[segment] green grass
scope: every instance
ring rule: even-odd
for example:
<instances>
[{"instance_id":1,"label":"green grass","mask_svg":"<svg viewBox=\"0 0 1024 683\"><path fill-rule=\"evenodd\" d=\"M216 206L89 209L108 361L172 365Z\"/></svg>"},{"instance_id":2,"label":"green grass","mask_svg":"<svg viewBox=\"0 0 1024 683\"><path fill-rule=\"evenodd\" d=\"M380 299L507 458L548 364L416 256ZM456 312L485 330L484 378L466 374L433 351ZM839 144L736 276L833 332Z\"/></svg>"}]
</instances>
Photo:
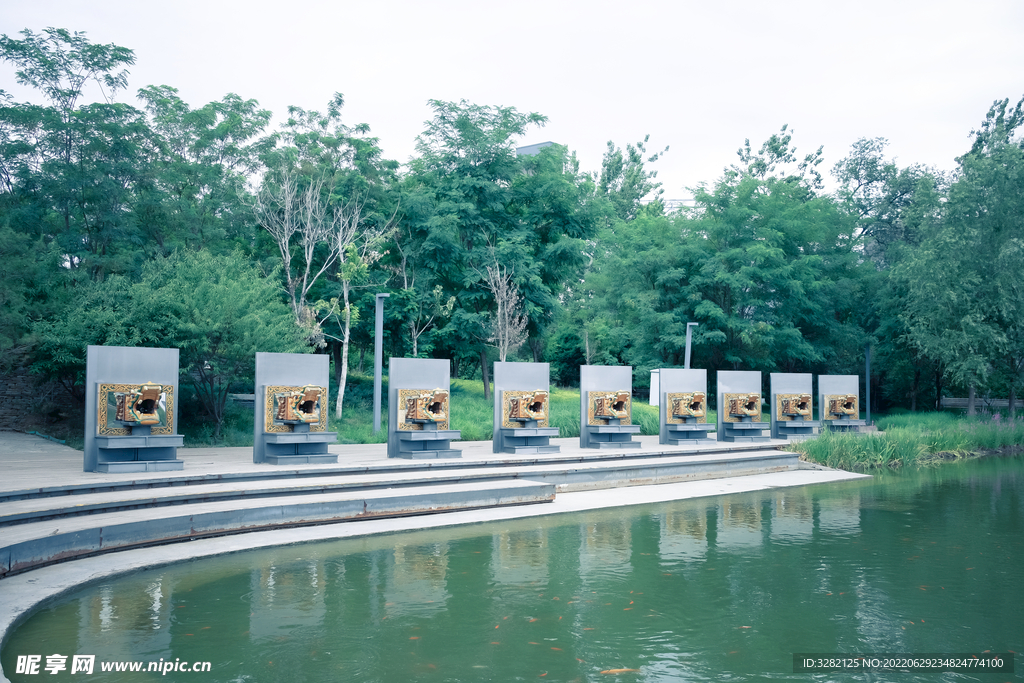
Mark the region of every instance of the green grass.
<instances>
[{"instance_id":1,"label":"green grass","mask_svg":"<svg viewBox=\"0 0 1024 683\"><path fill-rule=\"evenodd\" d=\"M482 382L475 380L452 379L451 384L450 410L452 430L460 430L462 441L486 441L493 439L493 398L484 399ZM380 443L386 441L387 414L382 415L382 433L376 436L372 432L372 377L349 376L343 418L340 422L330 419L330 428L339 433L339 443ZM550 396L550 426L558 428L561 437L574 438L580 435L579 390L552 388ZM658 407L635 400L632 406L633 423L641 425L641 434L654 435L659 433ZM366 385L370 391L368 401L366 397ZM712 413L708 421L715 419Z\"/></svg>"},{"instance_id":2,"label":"green grass","mask_svg":"<svg viewBox=\"0 0 1024 683\"><path fill-rule=\"evenodd\" d=\"M867 469L881 467L897 468L907 466L924 465L946 460L972 457L983 452L1024 445L1024 423L1021 419L1011 420L1001 415L971 417L959 416L949 413L907 413L878 419L877 424L884 431L864 436L825 431L816 439L793 444L790 448L801 453L809 460L840 469Z\"/></svg>"}]
</instances>

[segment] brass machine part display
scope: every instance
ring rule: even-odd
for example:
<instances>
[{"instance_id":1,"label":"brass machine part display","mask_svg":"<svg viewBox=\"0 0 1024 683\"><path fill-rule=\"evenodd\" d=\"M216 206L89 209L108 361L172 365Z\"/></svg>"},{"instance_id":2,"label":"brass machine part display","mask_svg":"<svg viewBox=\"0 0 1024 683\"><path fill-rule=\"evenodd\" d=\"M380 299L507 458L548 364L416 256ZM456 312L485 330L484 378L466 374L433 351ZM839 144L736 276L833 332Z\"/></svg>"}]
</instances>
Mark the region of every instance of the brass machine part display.
<instances>
[{"instance_id":1,"label":"brass machine part display","mask_svg":"<svg viewBox=\"0 0 1024 683\"><path fill-rule=\"evenodd\" d=\"M150 426L152 435L173 434L173 385L165 385L149 382L140 384L100 384L98 390L97 413L97 436L131 436L133 426Z\"/></svg>"},{"instance_id":2,"label":"brass machine part display","mask_svg":"<svg viewBox=\"0 0 1024 683\"><path fill-rule=\"evenodd\" d=\"M449 391L439 389L398 389L398 430L409 431L418 431L424 429L423 422L413 422L419 420L436 423L438 430L449 430Z\"/></svg>"},{"instance_id":3,"label":"brass machine part display","mask_svg":"<svg viewBox=\"0 0 1024 683\"><path fill-rule=\"evenodd\" d=\"M800 394L776 394L776 417L778 421L791 421L796 419L796 417L801 416L806 420L810 420L812 416L813 407L811 395L806 393Z\"/></svg>"},{"instance_id":4,"label":"brass machine part display","mask_svg":"<svg viewBox=\"0 0 1024 683\"><path fill-rule=\"evenodd\" d=\"M846 394L842 395L824 395L824 411L823 419L827 420L846 419L859 419L859 407L858 396L851 394Z\"/></svg>"},{"instance_id":5,"label":"brass machine part display","mask_svg":"<svg viewBox=\"0 0 1024 683\"><path fill-rule=\"evenodd\" d=\"M604 421L618 418L623 426L631 424L631 395L629 391L623 390L616 391L588 391L588 425L599 426L608 424Z\"/></svg>"},{"instance_id":6,"label":"brass machine part display","mask_svg":"<svg viewBox=\"0 0 1024 683\"><path fill-rule=\"evenodd\" d=\"M503 419L502 426L506 428L514 428L521 427L521 423L516 418L520 420L536 420L538 427L549 427L549 392L545 390L536 390L532 391L502 391L502 413Z\"/></svg>"},{"instance_id":7,"label":"brass machine part display","mask_svg":"<svg viewBox=\"0 0 1024 683\"><path fill-rule=\"evenodd\" d=\"M695 418L697 423L703 424L707 422L707 399L706 392L679 392L677 393L666 393L666 400L667 404L666 419L667 424L684 424L687 418Z\"/></svg>"},{"instance_id":8,"label":"brass machine part display","mask_svg":"<svg viewBox=\"0 0 1024 683\"><path fill-rule=\"evenodd\" d=\"M723 403L725 410L722 418L724 422L741 422L743 415L759 421L761 414L761 397L760 393L723 393Z\"/></svg>"},{"instance_id":9,"label":"brass machine part display","mask_svg":"<svg viewBox=\"0 0 1024 683\"><path fill-rule=\"evenodd\" d=\"M265 415L264 432L269 433L286 433L294 431L294 425L308 423L312 432L325 432L327 429L326 388L314 385L294 386L270 385L266 387L265 402Z\"/></svg>"}]
</instances>

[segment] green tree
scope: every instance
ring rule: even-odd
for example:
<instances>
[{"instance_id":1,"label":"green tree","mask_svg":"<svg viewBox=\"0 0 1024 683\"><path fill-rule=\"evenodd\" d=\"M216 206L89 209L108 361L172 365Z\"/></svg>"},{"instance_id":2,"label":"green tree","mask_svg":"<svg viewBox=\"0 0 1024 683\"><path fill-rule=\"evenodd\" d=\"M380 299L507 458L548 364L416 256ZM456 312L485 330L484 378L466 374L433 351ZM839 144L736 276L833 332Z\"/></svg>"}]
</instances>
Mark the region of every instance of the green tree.
<instances>
[{"instance_id":1,"label":"green tree","mask_svg":"<svg viewBox=\"0 0 1024 683\"><path fill-rule=\"evenodd\" d=\"M194 110L180 98L176 89L169 86L150 86L139 91L154 131L160 141L161 153L154 170L155 190L139 208L140 222L157 254L166 255L177 248L230 250L231 246L247 246L253 241L251 216L242 203L247 177L259 170L259 156L269 144L266 138L258 139L269 123L272 113L258 108L256 100L244 100L233 93Z\"/></svg>"},{"instance_id":2,"label":"green tree","mask_svg":"<svg viewBox=\"0 0 1024 683\"><path fill-rule=\"evenodd\" d=\"M218 256L205 252L181 251L145 264L139 282L133 284L125 276L113 276L102 282L87 280L72 283L74 303L54 319L37 321L33 331L39 337L33 369L47 378L58 380L78 398L83 399L86 348L89 344L179 348L181 381L192 390L198 404L215 425L215 437L219 437L224 418L228 391L252 386L256 351L297 352L308 350L286 306L280 301L275 272L269 277L262 276L240 252ZM195 414L199 411L185 404L183 412Z\"/></svg>"},{"instance_id":3,"label":"green tree","mask_svg":"<svg viewBox=\"0 0 1024 683\"><path fill-rule=\"evenodd\" d=\"M942 219L924 236L919 249L896 270L896 276L905 279L909 289L904 318L910 340L925 353L941 360L948 380L969 390L969 413L973 413L976 388L987 386L993 377L1001 375L1015 397L1021 381L1022 317L1024 313L1024 290L1017 281L1024 263L1024 241L1021 237L1021 216L1024 211L1024 144L1020 133L1024 118L1024 98L1012 109L1008 100L996 101L977 132L971 151L959 158L959 175L950 188Z\"/></svg>"},{"instance_id":4,"label":"green tree","mask_svg":"<svg viewBox=\"0 0 1024 683\"><path fill-rule=\"evenodd\" d=\"M0 128L5 151L4 174L10 195L5 201L18 208L10 225L17 230L32 230L35 235L58 244L71 268L82 268L98 280L110 273L137 270L142 233L133 211L141 195L152 186L151 165L159 149L142 112L112 100L127 83L127 67L134 63L133 51L114 45L94 45L82 34L51 28L38 35L25 29L22 40L0 36L0 60L15 64L17 82L35 88L48 102L47 106L11 103L9 97L0 109ZM105 102L80 104L90 80L99 86Z\"/></svg>"},{"instance_id":5,"label":"green tree","mask_svg":"<svg viewBox=\"0 0 1024 683\"><path fill-rule=\"evenodd\" d=\"M599 214L594 179L580 172L577 160L563 145L549 145L533 156L517 156L515 142L532 127L545 123L540 114L524 114L512 108L434 101L430 102L436 114L418 140L419 157L413 160L404 186L402 214L392 268L416 275L417 291L409 322L414 327L430 318L418 312L430 304L430 295L440 285L443 297L457 297L451 316L431 337L439 352L453 355L474 349L479 358L485 388L489 380L487 345L496 298L487 283L487 268L499 265L522 295L534 359L541 360L544 331L551 321L566 280L579 279L586 264L586 245L596 232Z\"/></svg>"}]
</instances>

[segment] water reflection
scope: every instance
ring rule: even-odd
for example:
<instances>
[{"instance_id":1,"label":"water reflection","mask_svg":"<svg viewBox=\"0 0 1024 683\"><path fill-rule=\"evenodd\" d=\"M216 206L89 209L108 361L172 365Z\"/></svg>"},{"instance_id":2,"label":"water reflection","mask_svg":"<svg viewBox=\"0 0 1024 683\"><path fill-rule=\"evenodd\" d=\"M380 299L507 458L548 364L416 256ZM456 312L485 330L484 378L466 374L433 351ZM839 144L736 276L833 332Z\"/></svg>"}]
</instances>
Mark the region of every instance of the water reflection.
<instances>
[{"instance_id":1,"label":"water reflection","mask_svg":"<svg viewBox=\"0 0 1024 683\"><path fill-rule=\"evenodd\" d=\"M975 463L857 483L780 490L503 523L265 550L167 568L88 588L32 617L14 634L3 654L4 671L14 671L11 656L39 651L97 654L98 659L188 659L214 662L210 681L459 680L604 680L603 670L639 669L638 677L650 681L791 678L792 652L937 652L1022 650L1024 633L1017 611L1024 597L1019 568L1024 560L1024 470L1020 459ZM140 680L106 673L96 680ZM935 677L906 674L900 679L930 681Z\"/></svg>"}]
</instances>

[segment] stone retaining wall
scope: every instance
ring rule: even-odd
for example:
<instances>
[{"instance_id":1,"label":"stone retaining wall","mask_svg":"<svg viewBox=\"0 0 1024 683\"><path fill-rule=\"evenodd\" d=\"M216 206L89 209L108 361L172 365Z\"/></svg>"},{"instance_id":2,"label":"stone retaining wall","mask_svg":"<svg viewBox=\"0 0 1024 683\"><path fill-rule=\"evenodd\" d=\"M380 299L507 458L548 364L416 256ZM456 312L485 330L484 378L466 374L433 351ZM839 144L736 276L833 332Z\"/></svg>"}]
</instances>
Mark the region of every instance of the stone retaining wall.
<instances>
[{"instance_id":1,"label":"stone retaining wall","mask_svg":"<svg viewBox=\"0 0 1024 683\"><path fill-rule=\"evenodd\" d=\"M46 415L56 404L65 400L71 400L60 386L55 383L40 383L27 367L18 366L7 372L0 374L0 429L15 429L22 430L29 426L42 424L46 420ZM26 417L26 405L30 414Z\"/></svg>"}]
</instances>

